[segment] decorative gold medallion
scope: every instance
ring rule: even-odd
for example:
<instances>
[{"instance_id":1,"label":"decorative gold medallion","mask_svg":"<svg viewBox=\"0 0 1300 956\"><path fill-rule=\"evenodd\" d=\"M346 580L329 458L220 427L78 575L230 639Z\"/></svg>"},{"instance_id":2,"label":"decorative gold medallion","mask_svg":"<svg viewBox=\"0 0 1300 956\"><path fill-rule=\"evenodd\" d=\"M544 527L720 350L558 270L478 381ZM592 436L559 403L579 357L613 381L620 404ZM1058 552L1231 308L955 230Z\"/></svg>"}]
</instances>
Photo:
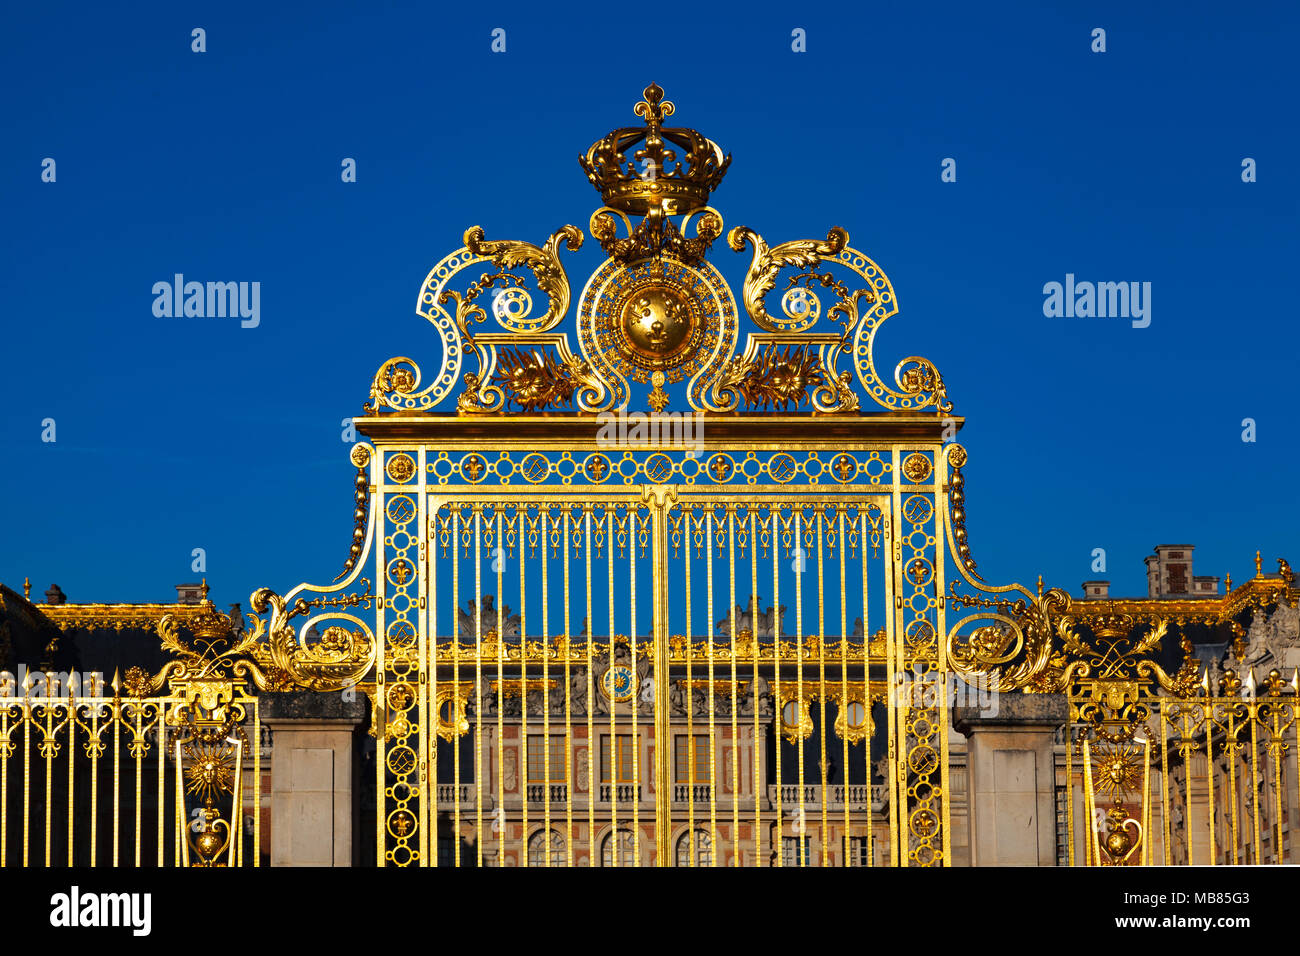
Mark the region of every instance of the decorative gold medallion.
<instances>
[{"instance_id":1,"label":"decorative gold medallion","mask_svg":"<svg viewBox=\"0 0 1300 956\"><path fill-rule=\"evenodd\" d=\"M390 457L386 467L386 472L391 479L398 483L404 483L410 480L415 471L415 462L410 456L404 453L400 453Z\"/></svg>"},{"instance_id":2,"label":"decorative gold medallion","mask_svg":"<svg viewBox=\"0 0 1300 956\"><path fill-rule=\"evenodd\" d=\"M928 457L919 453L914 453L907 456L902 463L902 473L909 481L915 484L925 481L932 472L932 466Z\"/></svg>"},{"instance_id":3,"label":"decorative gold medallion","mask_svg":"<svg viewBox=\"0 0 1300 956\"><path fill-rule=\"evenodd\" d=\"M647 383L662 376L663 381L676 383L703 370L715 371L734 348L737 331L735 303L721 275L707 261L690 265L667 254L626 264L610 259L593 275L583 293L579 307L579 332L582 355L612 387L615 405L624 403L628 396L627 380ZM652 401L665 397L657 385Z\"/></svg>"}]
</instances>

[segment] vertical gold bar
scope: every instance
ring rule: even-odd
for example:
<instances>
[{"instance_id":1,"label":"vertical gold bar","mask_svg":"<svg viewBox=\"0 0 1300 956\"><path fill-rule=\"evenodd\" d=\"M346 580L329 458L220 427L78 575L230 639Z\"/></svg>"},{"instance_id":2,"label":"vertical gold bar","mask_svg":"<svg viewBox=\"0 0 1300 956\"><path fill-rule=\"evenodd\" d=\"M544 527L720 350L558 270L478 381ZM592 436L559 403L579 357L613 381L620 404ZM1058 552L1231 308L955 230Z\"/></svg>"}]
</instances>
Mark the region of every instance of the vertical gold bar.
<instances>
[{"instance_id":1,"label":"vertical gold bar","mask_svg":"<svg viewBox=\"0 0 1300 956\"><path fill-rule=\"evenodd\" d=\"M628 511L630 650L632 666L635 673L637 664L637 589L636 576L637 558L638 514L636 505L630 505ZM661 773L655 772L654 776L656 792L656 825L655 838L657 867L667 866L666 856L667 836L660 832L663 828L659 826L662 806L669 801L670 794L660 791L663 781ZM640 793L640 759L641 742L638 721L639 699L634 699L631 703L633 774L635 792ZM640 801L636 799L633 803L633 840L635 865L640 866ZM657 701L660 681L667 681L667 675L656 670L653 674ZM656 742L656 772L662 759L662 742ZM611 741L611 765L613 762L613 747L616 741ZM656 709L656 722L659 716Z\"/></svg>"},{"instance_id":2,"label":"vertical gold bar","mask_svg":"<svg viewBox=\"0 0 1300 956\"><path fill-rule=\"evenodd\" d=\"M761 782L760 769L763 752L759 706L759 693L760 639L757 626L758 604L758 538L756 505L750 503L747 507L751 548L751 614L750 621L753 656L752 664L753 676L750 692L753 702L753 735L750 749L753 780L754 808L754 866L761 866L761 804L760 800Z\"/></svg>"},{"instance_id":3,"label":"vertical gold bar","mask_svg":"<svg viewBox=\"0 0 1300 956\"><path fill-rule=\"evenodd\" d=\"M9 763L7 754L10 730L9 723L9 706L6 701L0 708L0 744L4 745L5 754L0 754L0 868L7 866L7 831L8 827L7 806L8 772Z\"/></svg>"},{"instance_id":4,"label":"vertical gold bar","mask_svg":"<svg viewBox=\"0 0 1300 956\"><path fill-rule=\"evenodd\" d=\"M1236 866L1239 862L1239 804L1236 785L1237 745L1237 732L1235 728L1234 709L1230 704L1227 708L1228 720L1228 740L1231 746L1227 749L1229 774L1229 798L1232 809L1230 819L1231 836L1232 864Z\"/></svg>"},{"instance_id":5,"label":"vertical gold bar","mask_svg":"<svg viewBox=\"0 0 1300 956\"><path fill-rule=\"evenodd\" d=\"M861 602L863 629L863 643L862 647L863 663L862 678L863 682L865 730L864 747L866 810L866 853L868 866L874 866L874 824L871 793L872 779L871 745L874 734L871 705L870 664L869 646L870 640L869 617L869 566L867 550L868 542L868 510L864 502L859 507L861 530L860 542L861 550Z\"/></svg>"},{"instance_id":6,"label":"vertical gold bar","mask_svg":"<svg viewBox=\"0 0 1300 956\"><path fill-rule=\"evenodd\" d=\"M798 821L799 827L796 833L796 844L801 868L808 866L806 847L806 830L804 740L801 733L802 717L804 713L803 603L802 578L806 554L803 548L802 521L803 514L802 505L796 505L793 509L794 540L796 547L795 578L796 600L796 633L795 637L797 694L796 725L799 729L796 735Z\"/></svg>"},{"instance_id":7,"label":"vertical gold bar","mask_svg":"<svg viewBox=\"0 0 1300 956\"><path fill-rule=\"evenodd\" d=\"M47 698L45 706L46 723L42 741L45 746L45 771L44 778L45 788L44 845L44 863L47 868L51 866L52 842L53 745L55 737L55 730L53 724L53 712L57 704L53 703ZM47 688L52 688L55 682L47 679ZM137 844L138 842L138 826L137 822ZM139 800L137 789L137 807Z\"/></svg>"},{"instance_id":8,"label":"vertical gold bar","mask_svg":"<svg viewBox=\"0 0 1300 956\"><path fill-rule=\"evenodd\" d=\"M528 646L526 619L527 602L526 597L526 536L528 523L527 504L522 504L518 512L520 531L519 544L520 628L520 673L522 688L520 746L520 758L518 762L521 767L522 789L521 811L523 852L522 866L529 867L528 798L529 768L528 763L528 677L527 672Z\"/></svg>"},{"instance_id":9,"label":"vertical gold bar","mask_svg":"<svg viewBox=\"0 0 1300 956\"><path fill-rule=\"evenodd\" d=\"M735 503L728 503L727 510L729 543L728 552L730 603L731 709L731 732L729 745L732 765L731 795L732 813L732 866L740 866L741 854L739 842L739 767L740 755L738 747L738 678L736 656L737 647L736 640L736 579L735 556L736 539L735 528Z\"/></svg>"},{"instance_id":10,"label":"vertical gold bar","mask_svg":"<svg viewBox=\"0 0 1300 956\"><path fill-rule=\"evenodd\" d=\"M452 583L451 644L452 670L452 705L449 736L452 753L453 775L453 826L452 837L453 867L461 867L461 839L460 774L461 766L459 739L460 687L460 636L459 611L460 607L459 566L461 542L460 537L460 505L454 505L451 510Z\"/></svg>"},{"instance_id":11,"label":"vertical gold bar","mask_svg":"<svg viewBox=\"0 0 1300 956\"><path fill-rule=\"evenodd\" d=\"M166 735L164 719L165 706L160 703L155 703L155 725L156 747L158 762L157 785L157 867L165 867L165 848L166 844L165 823L165 751Z\"/></svg>"},{"instance_id":12,"label":"vertical gold bar","mask_svg":"<svg viewBox=\"0 0 1300 956\"><path fill-rule=\"evenodd\" d=\"M23 719L24 742L23 749L23 772L24 776L23 793L22 856L22 867L27 867L29 863L29 849L30 839L29 835L30 819L30 741L32 716L30 698L30 686L24 687Z\"/></svg>"},{"instance_id":13,"label":"vertical gold bar","mask_svg":"<svg viewBox=\"0 0 1300 956\"><path fill-rule=\"evenodd\" d=\"M843 839L844 867L854 865L851 856L851 841L849 755L848 734L849 725L848 708L848 665L847 650L849 639L847 628L847 595L848 589L846 559L847 547L844 504L840 503L835 506L840 565L841 657L841 691L839 711L843 716L845 731L842 737ZM866 671L867 662L864 654L864 697L869 708L869 683ZM864 601L863 614L864 642L867 635L866 607ZM868 798L868 815L870 812L870 802ZM866 745L869 750L869 737ZM868 777L868 794L870 789Z\"/></svg>"},{"instance_id":14,"label":"vertical gold bar","mask_svg":"<svg viewBox=\"0 0 1300 956\"><path fill-rule=\"evenodd\" d=\"M1093 845L1095 855L1091 860L1092 865L1102 866L1097 827L1097 818L1091 768L1090 749L1088 739L1083 740L1084 786Z\"/></svg>"},{"instance_id":15,"label":"vertical gold bar","mask_svg":"<svg viewBox=\"0 0 1300 956\"><path fill-rule=\"evenodd\" d=\"M886 769L889 800L890 864L895 867L906 866L906 849L901 840L899 803L901 798L899 762L902 758L899 741L900 734L898 712L904 705L899 696L897 683L900 677L898 667L901 660L901 652L895 631L896 627L894 552L892 512L885 508L880 518L884 528L884 547L885 561L883 572L885 587L886 675L887 752ZM898 468L897 453L895 450L893 468L896 476Z\"/></svg>"},{"instance_id":16,"label":"vertical gold bar","mask_svg":"<svg viewBox=\"0 0 1300 956\"><path fill-rule=\"evenodd\" d=\"M595 779L596 762L599 758L598 744L594 734L594 693L593 666L594 623L592 600L592 505L588 502L583 505L585 578L586 630L585 638L586 650L586 687L585 708L587 719L587 747L588 761L587 797L588 819L587 824L590 865L594 866L601 861L597 859L596 830L594 807L597 793ZM610 829L611 857L616 860L620 851L617 829ZM611 741L611 766L613 754Z\"/></svg>"},{"instance_id":17,"label":"vertical gold bar","mask_svg":"<svg viewBox=\"0 0 1300 956\"><path fill-rule=\"evenodd\" d=\"M618 846L618 786L621 775L621 754L618 746L615 701L609 703L610 793L611 830L616 844L612 854L614 867L620 865ZM607 545L607 594L609 619L608 634L608 660L611 667L614 661L616 624L615 613L615 523L617 506L612 503L606 505ZM638 804L640 800L639 782L634 782L633 801ZM638 707L639 685L632 699L632 707ZM637 673L636 662L633 658L632 665L633 674ZM633 750L639 744L634 739ZM638 860L633 865L640 865Z\"/></svg>"},{"instance_id":18,"label":"vertical gold bar","mask_svg":"<svg viewBox=\"0 0 1300 956\"><path fill-rule=\"evenodd\" d=\"M113 772L113 868L119 866L120 844L120 786L121 782L120 761L120 747L122 726L120 693L115 676L114 687L112 730L114 743Z\"/></svg>"},{"instance_id":19,"label":"vertical gold bar","mask_svg":"<svg viewBox=\"0 0 1300 956\"><path fill-rule=\"evenodd\" d=\"M825 647L824 600L824 527L825 518L824 505L814 505L814 519L817 524L817 600L818 646L818 683L820 707L818 732L820 748L819 770L821 799L821 816L819 866L827 866L827 850L829 838L828 804L827 797L828 782L826 770L827 758Z\"/></svg>"},{"instance_id":20,"label":"vertical gold bar","mask_svg":"<svg viewBox=\"0 0 1300 956\"><path fill-rule=\"evenodd\" d=\"M91 804L90 825L91 832L90 839L90 866L95 868L97 861L97 854L98 770L99 749L97 745L90 750L91 764L91 776L90 799ZM100 737L99 722L102 704L98 697L99 689L96 688L96 702L93 706L92 713L91 732L94 744L98 745ZM0 860L0 866L4 862Z\"/></svg>"},{"instance_id":21,"label":"vertical gold bar","mask_svg":"<svg viewBox=\"0 0 1300 956\"><path fill-rule=\"evenodd\" d=\"M652 563L653 604L652 608L653 670L655 676L654 695L654 723L656 792L664 798L656 801L655 828L657 862L659 867L669 867L675 863L671 855L671 787L668 748L670 721L669 699L670 679L666 588L662 586L667 574L667 514L670 504L665 496L656 496L651 499Z\"/></svg>"},{"instance_id":22,"label":"vertical gold bar","mask_svg":"<svg viewBox=\"0 0 1300 956\"><path fill-rule=\"evenodd\" d=\"M1253 699L1248 707L1251 735L1251 800L1253 811L1254 852L1254 863L1258 865L1262 864L1261 845L1261 834L1259 804L1258 747L1257 731L1258 727L1258 704Z\"/></svg>"},{"instance_id":23,"label":"vertical gold bar","mask_svg":"<svg viewBox=\"0 0 1300 956\"><path fill-rule=\"evenodd\" d=\"M494 506L496 529L496 559L494 563L497 570L496 600L497 614L496 644L497 650L497 717L496 740L497 744L496 763L497 799L494 826L496 833L498 867L505 867L505 847L507 832L504 820L504 741L503 736L504 684L504 646L505 640L504 617L504 568L506 556L503 533L502 505ZM526 681L521 678L520 689L522 706L526 707L527 701Z\"/></svg>"},{"instance_id":24,"label":"vertical gold bar","mask_svg":"<svg viewBox=\"0 0 1300 956\"><path fill-rule=\"evenodd\" d=\"M695 760L696 741L694 736L693 715L694 708L692 663L694 654L690 555L694 532L694 505L682 511L686 535L683 560L686 638L686 683L683 698L685 704L687 729L686 744L686 755L688 763L687 784L686 788L688 824L687 833L688 855L688 867L696 867L695 826L695 813L694 808L696 787Z\"/></svg>"},{"instance_id":25,"label":"vertical gold bar","mask_svg":"<svg viewBox=\"0 0 1300 956\"><path fill-rule=\"evenodd\" d=\"M566 501L563 506L563 567L564 687L564 756L566 823L565 843L568 850L566 854L566 865L572 868L577 852L577 845L573 824L573 798L574 782L572 778L572 753L574 749L571 721L571 666L570 585L571 505Z\"/></svg>"},{"instance_id":26,"label":"vertical gold bar","mask_svg":"<svg viewBox=\"0 0 1300 956\"><path fill-rule=\"evenodd\" d=\"M253 868L260 868L260 840L261 794L260 789L262 781L261 768L261 743L260 708L258 699L253 699L252 704L254 735L253 808Z\"/></svg>"},{"instance_id":27,"label":"vertical gold bar","mask_svg":"<svg viewBox=\"0 0 1300 956\"><path fill-rule=\"evenodd\" d=\"M141 866L142 808L142 767L143 751L141 702L137 701L134 706L135 718L132 747L135 752L135 786L134 809L135 824L134 845L134 865L137 869ZM234 839L233 833L231 837L232 843Z\"/></svg>"},{"instance_id":28,"label":"vertical gold bar","mask_svg":"<svg viewBox=\"0 0 1300 956\"><path fill-rule=\"evenodd\" d=\"M1167 733L1165 703L1162 699L1159 705L1161 741L1162 779L1162 819L1164 835L1164 866L1170 866L1172 857L1171 834L1171 784L1169 775Z\"/></svg>"},{"instance_id":29,"label":"vertical gold bar","mask_svg":"<svg viewBox=\"0 0 1300 956\"><path fill-rule=\"evenodd\" d=\"M771 539L772 553L773 607L773 699L776 703L775 738L775 761L776 793L775 826L772 838L775 863L777 867L784 867L784 821L782 799L783 788L781 742L782 738L783 706L780 690L780 668L782 627L779 594L779 521L781 504L775 503L771 508L772 532Z\"/></svg>"},{"instance_id":30,"label":"vertical gold bar","mask_svg":"<svg viewBox=\"0 0 1300 956\"><path fill-rule=\"evenodd\" d=\"M1274 771L1275 816L1277 833L1274 857L1274 863L1281 865L1284 861L1283 827L1282 814L1282 779L1281 775L1283 746L1278 720L1278 709L1281 705L1280 701L1274 701L1270 706L1273 727L1270 742L1270 749Z\"/></svg>"},{"instance_id":31,"label":"vertical gold bar","mask_svg":"<svg viewBox=\"0 0 1300 956\"><path fill-rule=\"evenodd\" d=\"M1142 838L1143 842L1142 855L1143 864L1148 866L1152 865L1152 854L1150 834L1150 779L1151 745L1150 734L1144 729L1143 747L1144 751L1143 789L1142 816Z\"/></svg>"},{"instance_id":32,"label":"vertical gold bar","mask_svg":"<svg viewBox=\"0 0 1300 956\"><path fill-rule=\"evenodd\" d=\"M68 738L68 780L67 809L68 813L67 826L67 858L69 867L74 866L74 827L75 807L74 803L75 785L75 773L74 775L77 719L76 721L77 706L74 689L70 685L67 706Z\"/></svg>"},{"instance_id":33,"label":"vertical gold bar","mask_svg":"<svg viewBox=\"0 0 1300 956\"><path fill-rule=\"evenodd\" d=\"M178 824L178 834L182 831L186 832L181 841L181 851L178 857L178 866L185 867L189 866L188 818L185 812L182 783L183 779L180 735L178 734L174 745L175 769L174 775L176 803L176 813Z\"/></svg>"},{"instance_id":34,"label":"vertical gold bar","mask_svg":"<svg viewBox=\"0 0 1300 956\"><path fill-rule=\"evenodd\" d=\"M1185 822L1187 853L1187 865L1194 865L1193 843L1191 831L1192 823L1191 778L1191 734L1188 716L1184 705L1182 717L1183 730L1182 735L1182 740L1185 750L1184 766L1185 802L1186 809Z\"/></svg>"},{"instance_id":35,"label":"vertical gold bar","mask_svg":"<svg viewBox=\"0 0 1300 956\"><path fill-rule=\"evenodd\" d=\"M1207 691L1203 712L1204 724L1206 731L1206 758L1207 762L1206 777L1208 796L1209 839L1208 852L1210 857L1209 865L1217 865L1217 848L1215 834L1215 792L1213 750L1213 734L1212 711Z\"/></svg>"},{"instance_id":36,"label":"vertical gold bar","mask_svg":"<svg viewBox=\"0 0 1300 956\"><path fill-rule=\"evenodd\" d=\"M431 737L430 732L430 674L436 667L436 648L430 654L429 631L429 618L436 615L436 605L433 601L429 585L430 566L434 563L431 534L432 522L427 482L429 473L427 449L422 445L417 451L415 517L417 535L408 535L417 546L416 574L414 581L415 593L412 603L416 618L416 712L417 718L415 771L418 783L417 843L418 867L428 867L436 864L436 857L431 860L431 844L436 854L436 834L430 834L437 824L436 802L437 796L436 778L430 774ZM260 775L255 772L255 802ZM255 763L260 758L260 744L254 754ZM257 854L255 850L254 866L258 865ZM387 640L387 634L380 636L381 641Z\"/></svg>"},{"instance_id":37,"label":"vertical gold bar","mask_svg":"<svg viewBox=\"0 0 1300 956\"><path fill-rule=\"evenodd\" d=\"M374 540L375 580L376 654L374 711L384 714L384 731L376 735L376 756L375 763L376 785L376 865L382 867L387 864L386 848L387 801L385 797L385 779L387 728L386 652L387 640L384 616L387 587L384 553L383 517L385 513L384 497L381 484L383 477L382 467L384 454L373 455L368 493L372 496L372 516Z\"/></svg>"},{"instance_id":38,"label":"vertical gold bar","mask_svg":"<svg viewBox=\"0 0 1300 956\"><path fill-rule=\"evenodd\" d=\"M712 631L714 616L714 544L713 511L711 507L706 510L706 588L707 619L709 630L706 643L707 657L707 683L709 759L709 801L711 866L716 867L720 849L720 842L718 838L716 800L717 786L716 773L715 726L715 691L714 646Z\"/></svg>"},{"instance_id":39,"label":"vertical gold bar","mask_svg":"<svg viewBox=\"0 0 1300 956\"><path fill-rule=\"evenodd\" d=\"M1076 864L1075 853L1075 829L1073 787L1073 768L1072 764L1073 738L1072 728L1073 704L1068 704L1069 714L1066 725L1067 732L1065 749L1066 767L1065 773L1067 797L1067 843L1068 865L1073 868ZM970 771L968 766L968 781Z\"/></svg>"},{"instance_id":40,"label":"vertical gold bar","mask_svg":"<svg viewBox=\"0 0 1300 956\"><path fill-rule=\"evenodd\" d=\"M421 647L422 656L427 655L429 683L425 698L427 710L422 722L427 729L422 743L424 759L428 761L427 779L425 785L425 803L431 805L434 832L427 835L429 845L426 866L439 866L437 825L438 815L438 763L440 707L437 689L438 679L438 575L439 513L443 506L435 499L429 501L428 511L427 552L428 585L427 640ZM453 608L452 619L453 635L455 630L456 615ZM383 819L382 805L378 816ZM521 631L521 647L524 642Z\"/></svg>"},{"instance_id":41,"label":"vertical gold bar","mask_svg":"<svg viewBox=\"0 0 1300 956\"><path fill-rule=\"evenodd\" d=\"M482 818L483 804L482 679L482 505L477 503L473 506L474 526L474 582L475 604L474 628L475 632L474 657L474 702L475 708L474 735L475 817L475 846L476 866L482 869L484 835Z\"/></svg>"},{"instance_id":42,"label":"vertical gold bar","mask_svg":"<svg viewBox=\"0 0 1300 956\"><path fill-rule=\"evenodd\" d=\"M541 574L542 628L541 650L543 673L543 735L542 746L544 783L542 788L544 825L543 841L544 845L544 865L549 868L552 864L550 796L550 722L549 667L550 646L549 637L549 531L548 527L550 506L549 502L543 502L539 509L540 517L542 552Z\"/></svg>"},{"instance_id":43,"label":"vertical gold bar","mask_svg":"<svg viewBox=\"0 0 1300 956\"><path fill-rule=\"evenodd\" d=\"M230 830L230 838L228 842L226 854L228 866L238 866L242 864L242 841L239 837L238 819L242 812L242 776L243 770L242 763L243 751L242 740L235 743L235 763L232 790L232 804Z\"/></svg>"}]
</instances>

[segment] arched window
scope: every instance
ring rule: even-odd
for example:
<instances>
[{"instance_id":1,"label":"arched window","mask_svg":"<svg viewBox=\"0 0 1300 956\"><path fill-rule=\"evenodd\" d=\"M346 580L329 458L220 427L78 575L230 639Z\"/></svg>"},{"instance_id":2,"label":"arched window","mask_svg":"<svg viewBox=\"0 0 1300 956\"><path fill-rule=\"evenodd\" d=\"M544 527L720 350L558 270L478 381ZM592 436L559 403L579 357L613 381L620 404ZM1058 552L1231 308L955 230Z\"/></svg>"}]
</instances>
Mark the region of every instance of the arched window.
<instances>
[{"instance_id":1,"label":"arched window","mask_svg":"<svg viewBox=\"0 0 1300 956\"><path fill-rule=\"evenodd\" d=\"M565 844L561 835L557 830L539 830L529 839L528 848L528 867L542 867L547 866L546 853L549 834L550 859L549 866L566 866Z\"/></svg>"},{"instance_id":2,"label":"arched window","mask_svg":"<svg viewBox=\"0 0 1300 956\"><path fill-rule=\"evenodd\" d=\"M621 828L615 833L607 834L602 842L601 865L607 867L615 866L628 867L636 865L633 835L631 830L627 828ZM617 847L618 858L616 864L614 858L615 847Z\"/></svg>"},{"instance_id":3,"label":"arched window","mask_svg":"<svg viewBox=\"0 0 1300 956\"><path fill-rule=\"evenodd\" d=\"M710 833L706 829L699 828L682 834L677 843L676 856L676 862L678 866L683 867L690 866L693 852L695 866L712 866L712 841Z\"/></svg>"}]
</instances>

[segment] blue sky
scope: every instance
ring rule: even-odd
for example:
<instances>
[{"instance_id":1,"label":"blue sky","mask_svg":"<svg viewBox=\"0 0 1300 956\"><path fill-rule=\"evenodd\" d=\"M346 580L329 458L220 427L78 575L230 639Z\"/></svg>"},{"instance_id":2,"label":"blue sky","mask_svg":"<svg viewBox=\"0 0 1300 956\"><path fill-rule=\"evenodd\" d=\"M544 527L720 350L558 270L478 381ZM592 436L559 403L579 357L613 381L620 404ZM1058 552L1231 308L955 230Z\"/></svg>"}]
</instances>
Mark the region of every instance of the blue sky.
<instances>
[{"instance_id":1,"label":"blue sky","mask_svg":"<svg viewBox=\"0 0 1300 956\"><path fill-rule=\"evenodd\" d=\"M476 223L490 236L540 240L567 221L584 227L598 201L575 158L610 127L628 123L643 85L656 80L678 106L675 121L698 127L735 156L713 205L773 241L818 236L838 224L891 275L902 309L880 335L882 356L927 355L941 370L966 426L969 522L975 558L988 581L1045 579L1075 592L1084 578L1111 577L1115 593L1145 592L1142 559L1157 542L1196 543L1196 573L1253 574L1253 551L1296 559L1295 293L1287 285L1298 256L1293 6L1281 4L704 5L674 10L651 32L645 5L608 5L567 16L546 5L143 4L122 8L9 4L0 30L3 343L0 582L59 583L72 600L169 600L202 546L215 601L245 601L253 588L332 579L349 545L352 480L339 420L359 413L375 368L393 354L436 362L437 337L413 311L422 277ZM179 272L196 279L260 281L261 321L155 318L151 286ZM1044 317L1042 286L1070 273L1082 280L1151 282L1152 325L1138 330L1122 319ZM711 258L737 287L748 259L718 247ZM599 248L588 241L569 271L580 278L599 265ZM357 159L357 183L340 182L341 158ZM492 28L506 29L507 53L490 53ZM957 159L957 183L939 181L944 157ZM192 28L206 29L207 53L190 52ZM1106 548L1108 574L1093 574L1091 551ZM1258 182L1241 182L1242 158L1257 160ZM1092 28L1106 29L1107 52L1090 52ZM790 51L793 28L807 30L807 53ZM56 183L41 182L43 158L56 159ZM57 442L41 442L43 419L56 419ZM1240 440L1246 417L1257 421L1257 442Z\"/></svg>"}]
</instances>

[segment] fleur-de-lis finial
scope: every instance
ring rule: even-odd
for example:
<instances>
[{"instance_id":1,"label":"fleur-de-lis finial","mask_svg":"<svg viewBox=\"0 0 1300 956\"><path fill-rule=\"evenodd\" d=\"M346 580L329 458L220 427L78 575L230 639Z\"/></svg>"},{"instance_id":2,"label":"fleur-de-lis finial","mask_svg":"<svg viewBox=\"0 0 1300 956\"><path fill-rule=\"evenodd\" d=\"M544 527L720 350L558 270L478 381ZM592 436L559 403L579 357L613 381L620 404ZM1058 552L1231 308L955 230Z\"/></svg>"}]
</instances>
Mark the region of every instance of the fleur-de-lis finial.
<instances>
[{"instance_id":1,"label":"fleur-de-lis finial","mask_svg":"<svg viewBox=\"0 0 1300 956\"><path fill-rule=\"evenodd\" d=\"M664 90L653 82L643 90L643 101L638 102L634 107L635 115L642 117L653 132L657 133L664 119L675 112L675 106L672 101L663 100Z\"/></svg>"}]
</instances>

